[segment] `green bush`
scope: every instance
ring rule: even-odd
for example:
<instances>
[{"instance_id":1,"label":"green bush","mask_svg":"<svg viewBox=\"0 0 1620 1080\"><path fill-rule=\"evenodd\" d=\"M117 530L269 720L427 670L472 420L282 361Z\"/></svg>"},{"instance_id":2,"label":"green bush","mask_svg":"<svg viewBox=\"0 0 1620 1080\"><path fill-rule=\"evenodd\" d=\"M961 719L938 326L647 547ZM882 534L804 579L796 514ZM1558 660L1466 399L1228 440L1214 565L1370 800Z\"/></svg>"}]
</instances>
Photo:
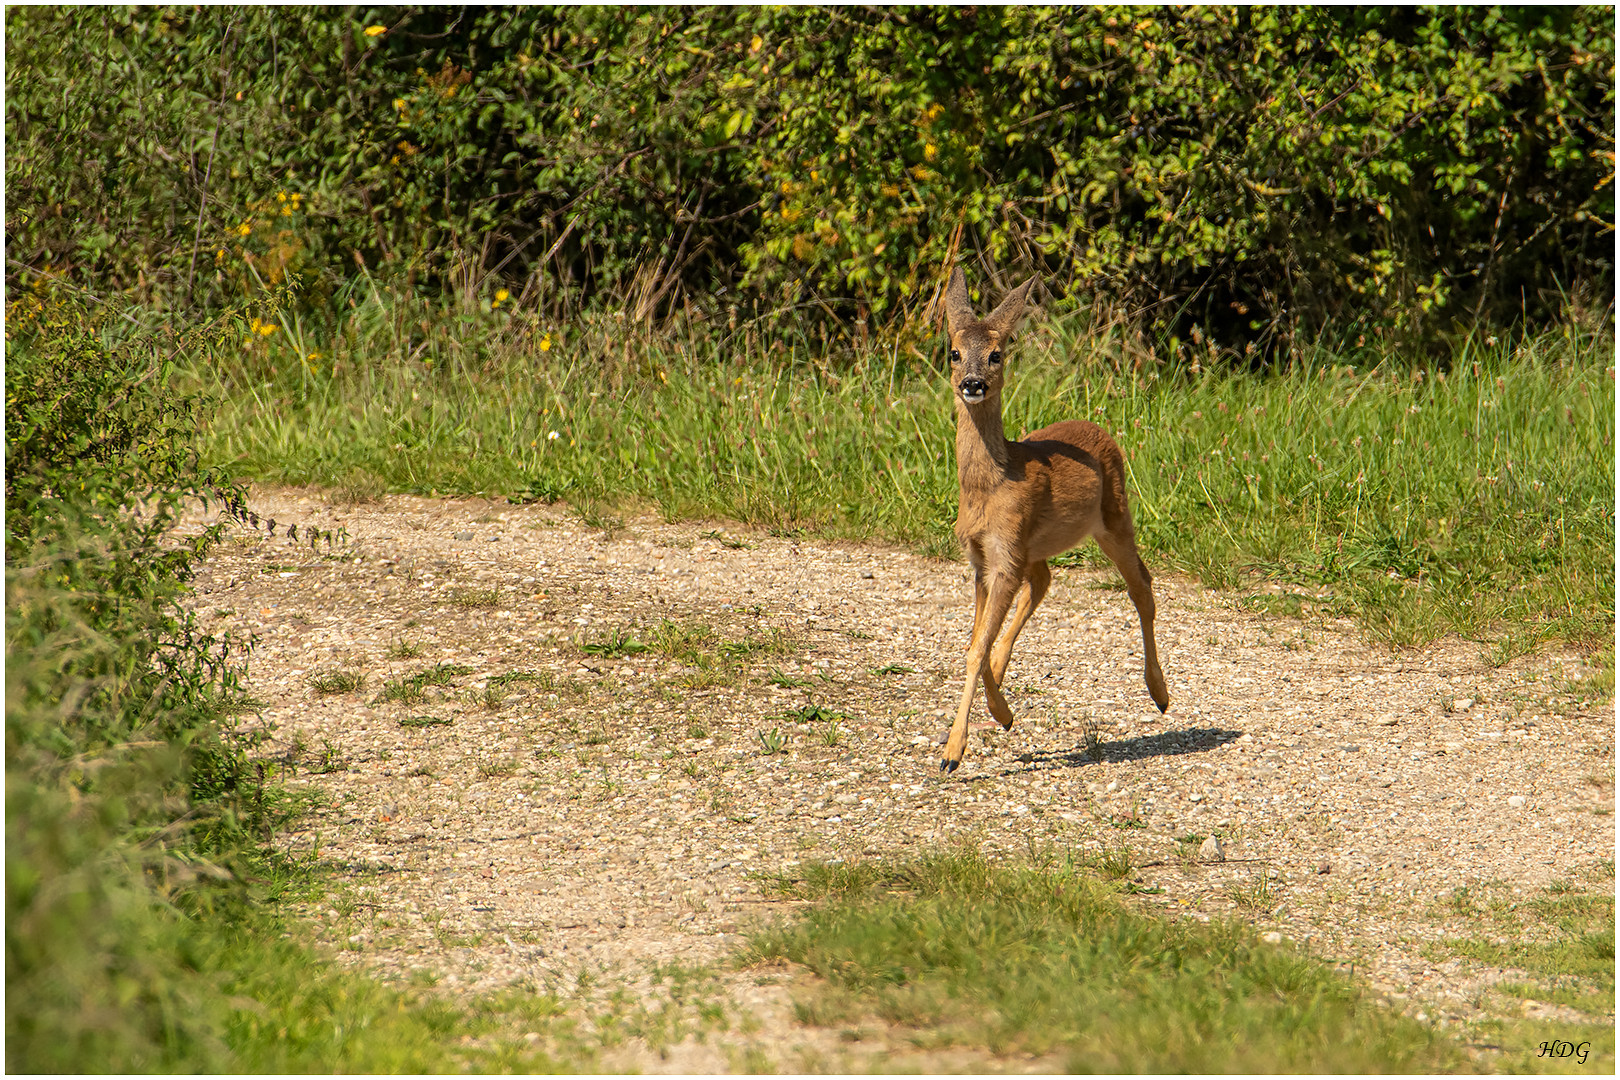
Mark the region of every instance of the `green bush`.
<instances>
[{"instance_id":1,"label":"green bush","mask_svg":"<svg viewBox=\"0 0 1620 1080\"><path fill-rule=\"evenodd\" d=\"M165 389L159 368L107 348L80 311L13 306L8 321L6 424L6 943L8 1068L30 1070L155 1068L163 1044L192 1038L198 1015L170 977L192 964L176 920L219 897L215 885L235 880L226 864L255 849L275 810L249 752L256 738L227 719L242 697L233 656L244 644L205 636L175 604L189 570L218 534L215 528L185 539L173 533L183 498L219 499L228 514L244 514L241 494L222 477L198 466L189 442L196 429L193 409Z\"/></svg>"},{"instance_id":2,"label":"green bush","mask_svg":"<svg viewBox=\"0 0 1620 1080\"><path fill-rule=\"evenodd\" d=\"M1324 329L1416 339L1474 324L1546 320L1580 287L1601 301L1612 292L1614 45L1609 9L1348 8L404 9L17 8L7 13L8 276L14 284L62 279L184 309L225 305L291 278L302 283L310 310L349 299L375 275L480 305L564 315L592 303L648 319L691 307L729 323L792 313L903 338L923 331L944 266L971 258L990 279L1041 270L1058 300L1154 327L1170 346L1213 341L1230 355L1288 352Z\"/></svg>"}]
</instances>

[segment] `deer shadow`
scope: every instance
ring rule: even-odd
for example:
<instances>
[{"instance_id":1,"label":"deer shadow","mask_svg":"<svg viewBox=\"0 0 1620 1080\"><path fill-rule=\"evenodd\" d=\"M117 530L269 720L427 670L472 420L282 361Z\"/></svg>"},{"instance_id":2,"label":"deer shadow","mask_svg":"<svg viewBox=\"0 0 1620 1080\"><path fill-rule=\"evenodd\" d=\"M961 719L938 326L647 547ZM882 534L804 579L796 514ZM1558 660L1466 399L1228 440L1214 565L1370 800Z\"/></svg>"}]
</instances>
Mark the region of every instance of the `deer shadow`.
<instances>
[{"instance_id":1,"label":"deer shadow","mask_svg":"<svg viewBox=\"0 0 1620 1080\"><path fill-rule=\"evenodd\" d=\"M1090 756L1084 748L1061 752L1037 752L1018 755L1020 763L1026 767L1073 768L1105 762L1125 762L1206 752L1234 741L1244 732L1219 728L1185 728L1177 730L1101 743L1099 757ZM997 775L1006 776L1029 770L1008 768Z\"/></svg>"}]
</instances>

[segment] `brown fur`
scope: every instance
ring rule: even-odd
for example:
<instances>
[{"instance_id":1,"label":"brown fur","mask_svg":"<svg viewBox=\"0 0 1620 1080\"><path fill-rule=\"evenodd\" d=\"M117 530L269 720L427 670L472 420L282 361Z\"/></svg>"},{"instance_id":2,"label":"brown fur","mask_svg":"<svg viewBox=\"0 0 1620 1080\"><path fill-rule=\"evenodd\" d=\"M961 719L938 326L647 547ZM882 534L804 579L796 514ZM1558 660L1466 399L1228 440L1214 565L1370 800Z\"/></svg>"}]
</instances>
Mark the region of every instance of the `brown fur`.
<instances>
[{"instance_id":1,"label":"brown fur","mask_svg":"<svg viewBox=\"0 0 1620 1080\"><path fill-rule=\"evenodd\" d=\"M988 710L1007 729L1014 721L1000 688L1015 640L1047 592L1051 576L1047 560L1092 537L1119 569L1141 620L1144 644L1144 676L1149 692L1161 711L1168 707L1168 694L1156 653L1151 576L1138 555L1125 485L1123 456L1118 446L1100 427L1086 421L1062 421L1014 442L1005 439L1000 408L1005 366L1002 352L1024 309L1034 278L1011 292L983 321L974 316L961 269L954 269L945 297L951 356L951 381L957 421L957 450L960 496L956 533L975 572L975 616L962 697L945 745L942 770L955 771L966 749L967 720L976 686L982 679ZM995 642L1015 598L1022 597L1007 634ZM983 395L981 400L967 401L964 388Z\"/></svg>"}]
</instances>

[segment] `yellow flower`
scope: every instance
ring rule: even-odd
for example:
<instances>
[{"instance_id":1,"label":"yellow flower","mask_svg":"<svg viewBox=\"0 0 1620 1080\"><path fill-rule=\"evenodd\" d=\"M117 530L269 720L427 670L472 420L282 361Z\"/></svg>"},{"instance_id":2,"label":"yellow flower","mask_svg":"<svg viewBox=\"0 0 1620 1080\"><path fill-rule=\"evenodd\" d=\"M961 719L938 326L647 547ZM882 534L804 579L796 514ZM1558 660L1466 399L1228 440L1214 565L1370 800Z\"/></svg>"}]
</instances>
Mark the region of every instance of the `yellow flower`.
<instances>
[{"instance_id":1,"label":"yellow flower","mask_svg":"<svg viewBox=\"0 0 1620 1080\"><path fill-rule=\"evenodd\" d=\"M262 323L258 327L258 332L263 336L268 337L276 331L277 328L274 324Z\"/></svg>"},{"instance_id":2,"label":"yellow flower","mask_svg":"<svg viewBox=\"0 0 1620 1080\"><path fill-rule=\"evenodd\" d=\"M373 25L365 28L364 34L369 37L375 37L386 32L387 28L381 25Z\"/></svg>"},{"instance_id":3,"label":"yellow flower","mask_svg":"<svg viewBox=\"0 0 1620 1080\"><path fill-rule=\"evenodd\" d=\"M883 184L880 188L881 194L888 197L895 197L900 194L900 190L898 186L894 184Z\"/></svg>"},{"instance_id":4,"label":"yellow flower","mask_svg":"<svg viewBox=\"0 0 1620 1080\"><path fill-rule=\"evenodd\" d=\"M246 237L251 233L252 226L250 221L244 221L237 226L235 231L239 236Z\"/></svg>"},{"instance_id":5,"label":"yellow flower","mask_svg":"<svg viewBox=\"0 0 1620 1080\"><path fill-rule=\"evenodd\" d=\"M549 351L551 344L551 340L549 334L544 334L539 343L539 348L542 352Z\"/></svg>"},{"instance_id":6,"label":"yellow flower","mask_svg":"<svg viewBox=\"0 0 1620 1080\"><path fill-rule=\"evenodd\" d=\"M503 288L496 291L495 296L496 303L500 303L506 301L509 297L509 291Z\"/></svg>"},{"instance_id":7,"label":"yellow flower","mask_svg":"<svg viewBox=\"0 0 1620 1080\"><path fill-rule=\"evenodd\" d=\"M276 197L278 202L286 202L288 197L286 191L278 191Z\"/></svg>"},{"instance_id":8,"label":"yellow flower","mask_svg":"<svg viewBox=\"0 0 1620 1080\"><path fill-rule=\"evenodd\" d=\"M937 155L937 148L935 144L929 143L924 146L924 156L927 161L934 161Z\"/></svg>"},{"instance_id":9,"label":"yellow flower","mask_svg":"<svg viewBox=\"0 0 1620 1080\"><path fill-rule=\"evenodd\" d=\"M406 108L406 101L402 98L395 98L393 104L397 111L404 111Z\"/></svg>"}]
</instances>

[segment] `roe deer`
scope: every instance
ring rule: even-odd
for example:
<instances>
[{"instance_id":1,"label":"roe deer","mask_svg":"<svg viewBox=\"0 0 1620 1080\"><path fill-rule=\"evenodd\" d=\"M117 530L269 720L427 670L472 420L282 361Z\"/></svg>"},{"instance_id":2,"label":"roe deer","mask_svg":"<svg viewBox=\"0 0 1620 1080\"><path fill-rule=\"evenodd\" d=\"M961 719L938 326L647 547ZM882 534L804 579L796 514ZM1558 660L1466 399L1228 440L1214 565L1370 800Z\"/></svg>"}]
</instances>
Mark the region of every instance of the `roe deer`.
<instances>
[{"instance_id":1,"label":"roe deer","mask_svg":"<svg viewBox=\"0 0 1620 1080\"><path fill-rule=\"evenodd\" d=\"M959 767L966 748L968 716L977 683L982 679L989 711L1005 729L1014 721L1000 688L1014 642L1049 589L1051 575L1047 560L1092 537L1121 573L1140 618L1143 634L1145 683L1160 711L1168 709L1169 697L1156 652L1151 576L1139 557L1125 488L1124 461L1119 447L1102 429L1087 421L1063 421L1032 433L1019 442L1006 440L1002 422L1003 350L1024 309L1034 277L1008 294L983 321L974 316L961 268L954 269L944 296L957 429L956 444L960 490L959 511L955 531L975 572L975 615L960 703L946 742L941 767L947 774ZM1011 624L992 657L991 648L1020 589L1023 597Z\"/></svg>"}]
</instances>

